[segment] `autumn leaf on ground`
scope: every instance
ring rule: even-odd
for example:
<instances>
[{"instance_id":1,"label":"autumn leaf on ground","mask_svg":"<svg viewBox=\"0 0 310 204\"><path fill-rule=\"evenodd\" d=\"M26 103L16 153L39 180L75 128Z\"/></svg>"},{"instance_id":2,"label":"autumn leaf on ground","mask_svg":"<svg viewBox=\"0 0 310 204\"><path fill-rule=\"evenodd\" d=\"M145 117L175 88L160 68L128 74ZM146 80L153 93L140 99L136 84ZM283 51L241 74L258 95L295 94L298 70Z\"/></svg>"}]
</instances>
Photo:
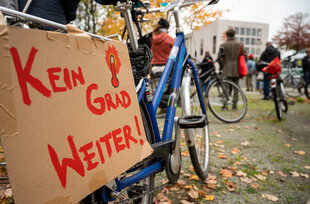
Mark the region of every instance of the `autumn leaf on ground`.
<instances>
[{"instance_id":1,"label":"autumn leaf on ground","mask_svg":"<svg viewBox=\"0 0 310 204\"><path fill-rule=\"evenodd\" d=\"M269 174L274 174L275 173L272 169L271 171L270 169Z\"/></svg>"},{"instance_id":2,"label":"autumn leaf on ground","mask_svg":"<svg viewBox=\"0 0 310 204\"><path fill-rule=\"evenodd\" d=\"M305 154L305 152L301 150L297 150L299 151L294 151L295 154L298 154L304 156Z\"/></svg>"},{"instance_id":3,"label":"autumn leaf on ground","mask_svg":"<svg viewBox=\"0 0 310 204\"><path fill-rule=\"evenodd\" d=\"M255 174L253 175L258 179L262 181L265 181L266 180L266 176L265 176L258 174L259 175Z\"/></svg>"},{"instance_id":4,"label":"autumn leaf on ground","mask_svg":"<svg viewBox=\"0 0 310 204\"><path fill-rule=\"evenodd\" d=\"M213 131L215 132L212 132L212 134L218 137L222 137L221 136L218 132Z\"/></svg>"},{"instance_id":5,"label":"autumn leaf on ground","mask_svg":"<svg viewBox=\"0 0 310 204\"><path fill-rule=\"evenodd\" d=\"M195 203L191 202L185 200L181 200L180 203L183 204L193 204Z\"/></svg>"},{"instance_id":6,"label":"autumn leaf on ground","mask_svg":"<svg viewBox=\"0 0 310 204\"><path fill-rule=\"evenodd\" d=\"M194 172L194 168L193 165L191 165L189 166L190 172Z\"/></svg>"},{"instance_id":7,"label":"autumn leaf on ground","mask_svg":"<svg viewBox=\"0 0 310 204\"><path fill-rule=\"evenodd\" d=\"M282 133L282 130L280 129L276 130L280 133Z\"/></svg>"},{"instance_id":8,"label":"autumn leaf on ground","mask_svg":"<svg viewBox=\"0 0 310 204\"><path fill-rule=\"evenodd\" d=\"M183 152L181 152L181 155L185 157L188 156L189 156L189 151L187 150Z\"/></svg>"},{"instance_id":9,"label":"autumn leaf on ground","mask_svg":"<svg viewBox=\"0 0 310 204\"><path fill-rule=\"evenodd\" d=\"M291 145L292 144L285 144L283 145L289 148Z\"/></svg>"},{"instance_id":10,"label":"autumn leaf on ground","mask_svg":"<svg viewBox=\"0 0 310 204\"><path fill-rule=\"evenodd\" d=\"M213 201L215 196L213 195L207 195L203 198L208 201Z\"/></svg>"},{"instance_id":11,"label":"autumn leaf on ground","mask_svg":"<svg viewBox=\"0 0 310 204\"><path fill-rule=\"evenodd\" d=\"M165 202L166 203L170 203L168 204L172 203L172 201L166 197L163 193L158 193L156 197L157 197L157 198L160 202L161 203Z\"/></svg>"},{"instance_id":12,"label":"autumn leaf on ground","mask_svg":"<svg viewBox=\"0 0 310 204\"><path fill-rule=\"evenodd\" d=\"M232 172L230 170L224 169L220 169L220 173L223 177L227 178L232 177Z\"/></svg>"},{"instance_id":13,"label":"autumn leaf on ground","mask_svg":"<svg viewBox=\"0 0 310 204\"><path fill-rule=\"evenodd\" d=\"M251 187L257 189L259 186L259 184L255 183L256 184L251 184Z\"/></svg>"},{"instance_id":14,"label":"autumn leaf on ground","mask_svg":"<svg viewBox=\"0 0 310 204\"><path fill-rule=\"evenodd\" d=\"M216 141L217 144L223 144L225 142L223 141Z\"/></svg>"},{"instance_id":15,"label":"autumn leaf on ground","mask_svg":"<svg viewBox=\"0 0 310 204\"><path fill-rule=\"evenodd\" d=\"M207 183L207 188L211 189L215 189L217 184L217 177L210 174L209 174L207 178L205 180L206 185Z\"/></svg>"},{"instance_id":16,"label":"autumn leaf on ground","mask_svg":"<svg viewBox=\"0 0 310 204\"><path fill-rule=\"evenodd\" d=\"M240 179L243 183L245 183L249 184L253 182L252 179L251 179L247 177L243 178L242 176Z\"/></svg>"},{"instance_id":17,"label":"autumn leaf on ground","mask_svg":"<svg viewBox=\"0 0 310 204\"><path fill-rule=\"evenodd\" d=\"M268 200L274 201L274 202L279 200L277 197L269 194L262 194L261 193L262 197L269 199Z\"/></svg>"},{"instance_id":18,"label":"autumn leaf on ground","mask_svg":"<svg viewBox=\"0 0 310 204\"><path fill-rule=\"evenodd\" d=\"M288 176L281 171L279 171L276 173L283 177L287 177Z\"/></svg>"},{"instance_id":19,"label":"autumn leaf on ground","mask_svg":"<svg viewBox=\"0 0 310 204\"><path fill-rule=\"evenodd\" d=\"M249 146L250 143L246 141L244 142L242 142L241 145L245 147Z\"/></svg>"},{"instance_id":20,"label":"autumn leaf on ground","mask_svg":"<svg viewBox=\"0 0 310 204\"><path fill-rule=\"evenodd\" d=\"M188 178L191 180L194 180L199 181L199 179L197 175L192 175Z\"/></svg>"},{"instance_id":21,"label":"autumn leaf on ground","mask_svg":"<svg viewBox=\"0 0 310 204\"><path fill-rule=\"evenodd\" d=\"M309 177L309 175L307 175L309 174L299 173L301 177L308 179Z\"/></svg>"},{"instance_id":22,"label":"autumn leaf on ground","mask_svg":"<svg viewBox=\"0 0 310 204\"><path fill-rule=\"evenodd\" d=\"M188 192L187 193L191 198L196 199L199 197L198 191L197 191L193 189L192 189Z\"/></svg>"},{"instance_id":23,"label":"autumn leaf on ground","mask_svg":"<svg viewBox=\"0 0 310 204\"><path fill-rule=\"evenodd\" d=\"M294 171L292 172L288 172L294 177L299 177L300 176L298 172Z\"/></svg>"},{"instance_id":24,"label":"autumn leaf on ground","mask_svg":"<svg viewBox=\"0 0 310 204\"><path fill-rule=\"evenodd\" d=\"M245 126L245 129L249 129L250 127L249 126Z\"/></svg>"},{"instance_id":25,"label":"autumn leaf on ground","mask_svg":"<svg viewBox=\"0 0 310 204\"><path fill-rule=\"evenodd\" d=\"M249 162L248 158L246 157L242 157L242 161L243 160L247 162Z\"/></svg>"},{"instance_id":26,"label":"autumn leaf on ground","mask_svg":"<svg viewBox=\"0 0 310 204\"><path fill-rule=\"evenodd\" d=\"M247 175L248 174L240 170L236 172L236 176L241 177L246 177Z\"/></svg>"},{"instance_id":27,"label":"autumn leaf on ground","mask_svg":"<svg viewBox=\"0 0 310 204\"><path fill-rule=\"evenodd\" d=\"M222 154L218 155L218 158L221 159L227 159L227 156L226 156Z\"/></svg>"},{"instance_id":28,"label":"autumn leaf on ground","mask_svg":"<svg viewBox=\"0 0 310 204\"><path fill-rule=\"evenodd\" d=\"M170 190L173 191L177 191L181 189L175 185L171 187Z\"/></svg>"},{"instance_id":29,"label":"autumn leaf on ground","mask_svg":"<svg viewBox=\"0 0 310 204\"><path fill-rule=\"evenodd\" d=\"M298 139L296 138L292 138L293 141L298 141Z\"/></svg>"},{"instance_id":30,"label":"autumn leaf on ground","mask_svg":"<svg viewBox=\"0 0 310 204\"><path fill-rule=\"evenodd\" d=\"M183 186L187 184L186 183L184 180L179 179L177 182L177 183L179 186Z\"/></svg>"},{"instance_id":31,"label":"autumn leaf on ground","mask_svg":"<svg viewBox=\"0 0 310 204\"><path fill-rule=\"evenodd\" d=\"M234 166L237 166L241 164L241 163L237 161L238 162L233 163Z\"/></svg>"},{"instance_id":32,"label":"autumn leaf on ground","mask_svg":"<svg viewBox=\"0 0 310 204\"><path fill-rule=\"evenodd\" d=\"M227 169L231 170L236 171L238 167L236 166L228 166Z\"/></svg>"},{"instance_id":33,"label":"autumn leaf on ground","mask_svg":"<svg viewBox=\"0 0 310 204\"><path fill-rule=\"evenodd\" d=\"M186 173L184 172L182 175L185 177L189 177L193 174Z\"/></svg>"},{"instance_id":34,"label":"autumn leaf on ground","mask_svg":"<svg viewBox=\"0 0 310 204\"><path fill-rule=\"evenodd\" d=\"M236 148L233 148L232 153L232 154L236 155L236 154L240 153L240 150Z\"/></svg>"},{"instance_id":35,"label":"autumn leaf on ground","mask_svg":"<svg viewBox=\"0 0 310 204\"><path fill-rule=\"evenodd\" d=\"M222 149L216 149L217 153L218 152L224 153L226 151Z\"/></svg>"},{"instance_id":36,"label":"autumn leaf on ground","mask_svg":"<svg viewBox=\"0 0 310 204\"><path fill-rule=\"evenodd\" d=\"M229 192L231 192L236 190L236 184L233 182L226 180L225 183L227 188Z\"/></svg>"}]
</instances>

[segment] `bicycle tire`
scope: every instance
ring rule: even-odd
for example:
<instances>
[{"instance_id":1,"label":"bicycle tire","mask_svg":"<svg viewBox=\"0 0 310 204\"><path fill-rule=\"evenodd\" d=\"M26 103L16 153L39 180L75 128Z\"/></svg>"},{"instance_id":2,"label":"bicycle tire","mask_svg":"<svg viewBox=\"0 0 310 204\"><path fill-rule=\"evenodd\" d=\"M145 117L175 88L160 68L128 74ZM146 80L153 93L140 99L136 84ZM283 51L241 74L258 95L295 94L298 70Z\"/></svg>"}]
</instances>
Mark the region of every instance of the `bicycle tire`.
<instances>
[{"instance_id":1,"label":"bicycle tire","mask_svg":"<svg viewBox=\"0 0 310 204\"><path fill-rule=\"evenodd\" d=\"M201 128L189 129L185 129L185 135L190 156L191 161L195 171L198 176L201 180L205 180L208 177L210 159L209 138L209 129L208 124ZM192 77L190 73L186 71L183 78L182 85L182 90L183 94L181 95L182 103L183 116L188 115L199 115L203 114L199 99L198 93L196 88L191 87L190 82ZM195 142L188 142L193 141Z\"/></svg>"},{"instance_id":2,"label":"bicycle tire","mask_svg":"<svg viewBox=\"0 0 310 204\"><path fill-rule=\"evenodd\" d=\"M285 91L287 95L294 98L299 97L303 94L300 88L298 88L299 84L298 80L293 76L289 77L288 77L283 80L284 88L285 86Z\"/></svg>"},{"instance_id":3,"label":"bicycle tire","mask_svg":"<svg viewBox=\"0 0 310 204\"><path fill-rule=\"evenodd\" d=\"M276 113L278 120L281 121L283 117L283 114L280 102L279 94L277 88L273 88L272 90L272 94L275 105Z\"/></svg>"},{"instance_id":4,"label":"bicycle tire","mask_svg":"<svg viewBox=\"0 0 310 204\"><path fill-rule=\"evenodd\" d=\"M282 111L286 113L288 110L288 105L286 95L285 89L282 81L280 81L279 84L279 88L280 92L278 92L282 95L280 95L281 101L280 99L281 107Z\"/></svg>"},{"instance_id":5,"label":"bicycle tire","mask_svg":"<svg viewBox=\"0 0 310 204\"><path fill-rule=\"evenodd\" d=\"M208 106L215 117L220 120L227 123L234 123L240 121L246 115L247 109L247 101L246 97L244 93L240 88L240 87L233 82L228 80L223 80L223 84L221 85L218 80L214 80L208 86L206 91L206 95L208 99ZM238 101L234 106L233 98L231 93L238 94ZM228 94L228 100L224 99L226 98L224 92L224 87L227 87L229 89L226 93Z\"/></svg>"},{"instance_id":6,"label":"bicycle tire","mask_svg":"<svg viewBox=\"0 0 310 204\"><path fill-rule=\"evenodd\" d=\"M305 94L308 99L310 99L310 81L306 84L305 89Z\"/></svg>"}]
</instances>

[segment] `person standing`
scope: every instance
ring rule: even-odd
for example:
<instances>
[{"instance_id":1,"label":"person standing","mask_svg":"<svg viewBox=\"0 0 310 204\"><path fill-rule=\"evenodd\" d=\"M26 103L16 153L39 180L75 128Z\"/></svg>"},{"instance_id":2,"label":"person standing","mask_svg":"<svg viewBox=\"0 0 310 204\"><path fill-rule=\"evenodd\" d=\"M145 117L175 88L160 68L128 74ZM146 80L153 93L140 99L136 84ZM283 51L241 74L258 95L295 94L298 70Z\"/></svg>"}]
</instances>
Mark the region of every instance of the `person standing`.
<instances>
[{"instance_id":1,"label":"person standing","mask_svg":"<svg viewBox=\"0 0 310 204\"><path fill-rule=\"evenodd\" d=\"M223 68L223 78L232 81L237 85L238 85L240 77L238 66L239 62L239 56L241 52L243 49L243 45L235 40L235 33L234 29L230 28L225 33L227 38L226 42L220 45L220 50L218 54L218 58L222 58ZM235 89L233 97L233 109L236 110L237 108L238 97L238 93ZM223 105L222 109L227 109L227 106L224 102L224 107ZM231 87L227 87L228 90Z\"/></svg>"},{"instance_id":2,"label":"person standing","mask_svg":"<svg viewBox=\"0 0 310 204\"><path fill-rule=\"evenodd\" d=\"M151 70L151 76L152 88L155 89L163 72L168 59L170 54L170 52L173 46L174 42L173 38L169 35L168 36L169 23L168 21L164 19L160 19L157 26L154 30L152 34L152 48L153 56L151 64L152 65ZM164 94L163 95L160 103L159 106L161 110L159 114L163 114L165 113L165 109L167 105L169 97L170 85L170 76L167 82L167 86L165 86Z\"/></svg>"},{"instance_id":3,"label":"person standing","mask_svg":"<svg viewBox=\"0 0 310 204\"><path fill-rule=\"evenodd\" d=\"M209 51L207 51L206 50L205 55L201 64L200 65L200 71L199 75L201 76L209 70L213 68L214 68L214 64L212 56L211 56ZM200 81L203 83L206 80L208 75L202 77L200 77ZM207 83L202 86L203 88L203 92L205 92L207 85Z\"/></svg>"},{"instance_id":4,"label":"person standing","mask_svg":"<svg viewBox=\"0 0 310 204\"><path fill-rule=\"evenodd\" d=\"M247 91L253 91L252 76L257 73L256 72L255 64L253 54L251 54L248 56L247 65L248 69L248 73L246 77L246 85Z\"/></svg>"},{"instance_id":5,"label":"person standing","mask_svg":"<svg viewBox=\"0 0 310 204\"><path fill-rule=\"evenodd\" d=\"M266 62L269 63L275 58L277 57L280 59L281 59L280 52L273 46L271 42L267 42L266 44L266 48L263 52L259 60L260 61ZM270 85L269 78L270 74L265 72L264 73L264 96L263 100L268 100L270 97Z\"/></svg>"},{"instance_id":6,"label":"person standing","mask_svg":"<svg viewBox=\"0 0 310 204\"><path fill-rule=\"evenodd\" d=\"M310 48L306 48L306 56L303 58L302 63L303 71L305 82L306 83L310 81Z\"/></svg>"}]
</instances>

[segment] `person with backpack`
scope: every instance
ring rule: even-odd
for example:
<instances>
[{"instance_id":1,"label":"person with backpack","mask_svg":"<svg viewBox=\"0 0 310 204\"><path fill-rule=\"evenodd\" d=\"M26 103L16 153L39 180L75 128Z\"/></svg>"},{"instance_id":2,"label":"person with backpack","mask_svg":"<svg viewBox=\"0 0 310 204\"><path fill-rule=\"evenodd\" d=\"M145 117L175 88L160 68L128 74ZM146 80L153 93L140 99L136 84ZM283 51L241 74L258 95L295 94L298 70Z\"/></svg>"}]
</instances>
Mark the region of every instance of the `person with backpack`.
<instances>
[{"instance_id":1,"label":"person with backpack","mask_svg":"<svg viewBox=\"0 0 310 204\"><path fill-rule=\"evenodd\" d=\"M248 56L247 65L248 69L248 73L246 77L246 89L247 87L246 91L253 91L252 76L256 73L256 69L254 59L253 54L251 54Z\"/></svg>"}]
</instances>

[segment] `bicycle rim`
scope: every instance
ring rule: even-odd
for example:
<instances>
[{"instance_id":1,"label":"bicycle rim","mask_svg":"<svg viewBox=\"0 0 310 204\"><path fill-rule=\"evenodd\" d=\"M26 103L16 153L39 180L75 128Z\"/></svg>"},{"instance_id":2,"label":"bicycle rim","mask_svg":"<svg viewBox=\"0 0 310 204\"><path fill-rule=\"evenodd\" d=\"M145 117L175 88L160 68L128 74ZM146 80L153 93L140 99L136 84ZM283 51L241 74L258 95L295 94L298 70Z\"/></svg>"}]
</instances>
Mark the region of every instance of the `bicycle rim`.
<instances>
[{"instance_id":1,"label":"bicycle rim","mask_svg":"<svg viewBox=\"0 0 310 204\"><path fill-rule=\"evenodd\" d=\"M210 157L209 144L209 133L208 124L204 128L186 129L185 130L186 141L195 141L192 143L187 143L189 149L190 157L195 171L198 176L203 180L207 177L209 168ZM198 94L195 86L190 86L188 82L186 86L186 73L183 79L183 83L182 88L183 92L182 97L183 115L201 115L203 114L200 103ZM190 81L190 74L187 79Z\"/></svg>"},{"instance_id":2,"label":"bicycle rim","mask_svg":"<svg viewBox=\"0 0 310 204\"><path fill-rule=\"evenodd\" d=\"M302 95L303 94L301 90L301 88L297 79L292 77L290 77L285 79L284 78L283 82L285 89L286 94L291 97L298 97Z\"/></svg>"},{"instance_id":3,"label":"bicycle rim","mask_svg":"<svg viewBox=\"0 0 310 204\"><path fill-rule=\"evenodd\" d=\"M285 90L284 86L282 82L280 82L279 85L281 98L280 102L281 108L283 112L287 112L288 110L288 106L286 96Z\"/></svg>"},{"instance_id":4,"label":"bicycle rim","mask_svg":"<svg viewBox=\"0 0 310 204\"><path fill-rule=\"evenodd\" d=\"M227 80L223 80L223 87L219 82L215 80L208 86L207 90L208 106L215 117L224 122L228 123L232 123L240 121L245 115L247 110L247 102L246 97L242 90L233 82Z\"/></svg>"},{"instance_id":5,"label":"bicycle rim","mask_svg":"<svg viewBox=\"0 0 310 204\"><path fill-rule=\"evenodd\" d=\"M275 104L276 114L279 121L282 120L283 116L283 113L281 107L279 96L278 92L276 88L274 88L272 89L273 99Z\"/></svg>"}]
</instances>

